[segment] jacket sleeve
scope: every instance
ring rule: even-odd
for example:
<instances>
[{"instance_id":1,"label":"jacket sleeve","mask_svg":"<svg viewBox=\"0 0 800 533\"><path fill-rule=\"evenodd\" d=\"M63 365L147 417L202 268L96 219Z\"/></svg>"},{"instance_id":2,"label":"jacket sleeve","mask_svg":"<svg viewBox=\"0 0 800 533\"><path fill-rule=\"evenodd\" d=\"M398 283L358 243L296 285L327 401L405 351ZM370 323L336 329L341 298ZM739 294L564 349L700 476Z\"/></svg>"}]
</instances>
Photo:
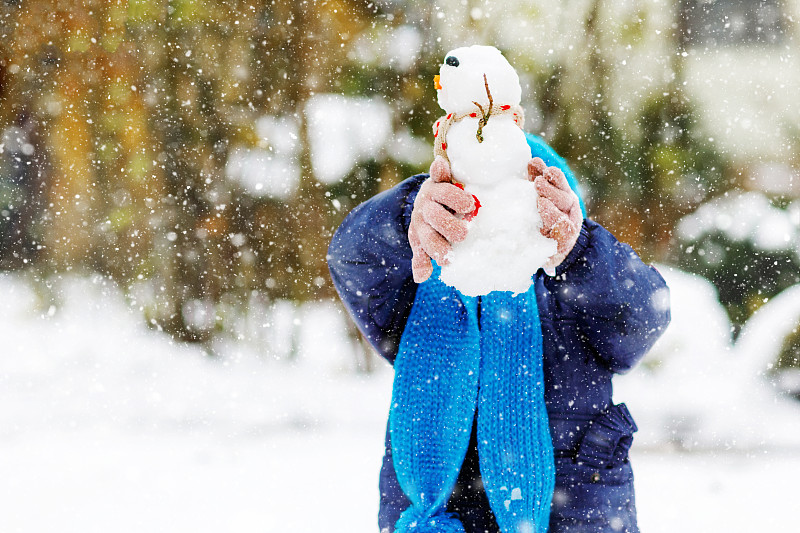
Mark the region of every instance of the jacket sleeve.
<instances>
[{"instance_id":1,"label":"jacket sleeve","mask_svg":"<svg viewBox=\"0 0 800 533\"><path fill-rule=\"evenodd\" d=\"M645 355L666 328L670 321L669 289L656 269L643 263L631 247L618 241L615 237L596 222L585 219L578 240L570 254L556 270L556 277L546 276L544 282L563 316L573 318L579 326L582 333L599 357L612 372L626 373Z\"/></svg>"},{"instance_id":2,"label":"jacket sleeve","mask_svg":"<svg viewBox=\"0 0 800 533\"><path fill-rule=\"evenodd\" d=\"M429 175L419 174L357 206L345 219L335 233L329 247L327 259L333 283L342 301L362 333L380 355L392 363L396 356L401 336L416 293L416 285L413 281L411 265L412 254L407 235L413 203L420 185Z\"/></svg>"}]
</instances>

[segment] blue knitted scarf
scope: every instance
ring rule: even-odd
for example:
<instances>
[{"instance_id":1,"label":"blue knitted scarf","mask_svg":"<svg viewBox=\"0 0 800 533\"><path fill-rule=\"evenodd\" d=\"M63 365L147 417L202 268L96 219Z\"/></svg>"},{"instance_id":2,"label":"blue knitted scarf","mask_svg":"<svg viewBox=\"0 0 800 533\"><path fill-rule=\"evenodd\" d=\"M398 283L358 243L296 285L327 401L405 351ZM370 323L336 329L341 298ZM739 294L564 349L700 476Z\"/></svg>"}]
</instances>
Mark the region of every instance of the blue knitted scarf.
<instances>
[{"instance_id":1,"label":"blue knitted scarf","mask_svg":"<svg viewBox=\"0 0 800 533\"><path fill-rule=\"evenodd\" d=\"M411 504L395 524L397 533L463 533L465 529L457 517L445 511L468 448L474 417L477 416L477 437L480 468L485 490L502 533L546 533L554 487L554 458L545 405L542 364L542 336L534 286L522 295L496 291L479 298L465 296L438 280L440 270L438 266L429 280L419 285L396 359L390 422L393 460L399 483Z\"/></svg>"}]
</instances>

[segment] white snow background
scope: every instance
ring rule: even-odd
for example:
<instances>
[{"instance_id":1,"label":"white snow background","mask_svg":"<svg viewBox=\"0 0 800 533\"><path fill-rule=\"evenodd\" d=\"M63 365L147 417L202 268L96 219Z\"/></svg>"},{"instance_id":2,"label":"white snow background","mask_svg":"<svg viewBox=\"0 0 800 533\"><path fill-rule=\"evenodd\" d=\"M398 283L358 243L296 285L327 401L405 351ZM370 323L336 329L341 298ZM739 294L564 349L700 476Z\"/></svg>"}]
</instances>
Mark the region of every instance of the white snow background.
<instances>
[{"instance_id":1,"label":"white snow background","mask_svg":"<svg viewBox=\"0 0 800 533\"><path fill-rule=\"evenodd\" d=\"M207 532L354 533L376 531L377 484L391 384L391 369L381 362L373 375L358 374L340 308L331 304L280 307L268 324L288 334L287 324L299 324L298 356L290 362L249 339L218 346L218 356L210 357L199 348L173 343L165 334L150 330L113 285L99 278L64 278L49 290L58 300L52 301L24 275L0 274L0 338L4 339L0 367L0 532ZM800 318L798 286L767 303L747 325L737 345L730 346L728 321L707 281L659 265L672 291L673 323L646 360L631 373L616 380L616 401L626 401L640 426L632 454L642 532L796 532L796 481L800 476L800 405L780 396L765 373L778 336Z\"/></svg>"}]
</instances>

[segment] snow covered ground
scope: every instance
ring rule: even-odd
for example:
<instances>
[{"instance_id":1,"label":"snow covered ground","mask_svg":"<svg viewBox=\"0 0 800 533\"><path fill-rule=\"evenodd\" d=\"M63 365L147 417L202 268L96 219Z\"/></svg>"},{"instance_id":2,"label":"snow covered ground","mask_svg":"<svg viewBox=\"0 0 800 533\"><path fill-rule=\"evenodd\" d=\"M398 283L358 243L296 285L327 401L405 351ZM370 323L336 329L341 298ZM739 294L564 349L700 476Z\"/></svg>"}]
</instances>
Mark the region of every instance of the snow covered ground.
<instances>
[{"instance_id":1,"label":"snow covered ground","mask_svg":"<svg viewBox=\"0 0 800 533\"><path fill-rule=\"evenodd\" d=\"M174 344L164 335L147 329L114 287L98 279L68 278L53 288L54 302L17 276L0 276L0 517L1 532L106 531L349 533L376 531L377 479L391 385L391 371L383 363L372 376L352 372L351 349L335 308L322 306L298 310L301 331L298 358L291 362L257 354L248 344L229 344L211 358L198 348ZM644 532L796 531L794 484L800 476L800 442L793 439L793 429L800 425L800 407L782 404L779 414L760 403L748 404L758 385L736 397L725 391L734 409L689 401L700 388L692 379L685 395L669 399L681 389L679 366L702 355L696 345L685 344L695 336L672 333L653 354L663 364L648 363L625 378L618 391L637 417L642 434L633 451L641 527ZM724 436L751 427L753 415L786 430L787 438L733 441ZM714 437L703 440L703 428L685 429L680 441L657 429L680 421L682 416L715 429ZM698 285L670 273L677 312ZM722 387L726 375L714 380L703 374L709 387Z\"/></svg>"}]
</instances>

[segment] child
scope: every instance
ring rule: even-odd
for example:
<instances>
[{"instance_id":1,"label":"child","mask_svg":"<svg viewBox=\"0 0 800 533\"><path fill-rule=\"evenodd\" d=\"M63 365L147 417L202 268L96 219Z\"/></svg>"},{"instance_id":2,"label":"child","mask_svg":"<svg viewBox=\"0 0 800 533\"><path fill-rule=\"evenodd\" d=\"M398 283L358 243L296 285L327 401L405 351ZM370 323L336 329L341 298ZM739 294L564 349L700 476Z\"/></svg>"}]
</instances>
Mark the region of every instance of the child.
<instances>
[{"instance_id":1,"label":"child","mask_svg":"<svg viewBox=\"0 0 800 533\"><path fill-rule=\"evenodd\" d=\"M612 374L627 372L641 359L668 325L670 319L668 290L657 270L645 265L630 247L621 243L597 223L584 218L579 199L572 189L574 178L563 160L539 138L527 135L533 156L528 172L537 185L543 234L558 241L558 253L547 267L556 267L553 277L539 269L534 280L541 325L546 405L555 458L556 484L550 512L549 532L615 532L637 533L632 472L627 456L636 426L624 404L612 404ZM350 314L378 353L393 364L418 285L432 273L430 258L442 262L452 243L464 238L467 230L457 215L474 210L471 197L452 184L447 162L437 157L429 174L417 175L359 205L350 213L332 239L328 260L334 284ZM474 427L468 451L446 510L458 515L467 533L499 532L481 480ZM391 438L387 429L386 451L381 471L379 525L381 531L391 533L401 514L410 503L398 484L392 458Z\"/></svg>"}]
</instances>

